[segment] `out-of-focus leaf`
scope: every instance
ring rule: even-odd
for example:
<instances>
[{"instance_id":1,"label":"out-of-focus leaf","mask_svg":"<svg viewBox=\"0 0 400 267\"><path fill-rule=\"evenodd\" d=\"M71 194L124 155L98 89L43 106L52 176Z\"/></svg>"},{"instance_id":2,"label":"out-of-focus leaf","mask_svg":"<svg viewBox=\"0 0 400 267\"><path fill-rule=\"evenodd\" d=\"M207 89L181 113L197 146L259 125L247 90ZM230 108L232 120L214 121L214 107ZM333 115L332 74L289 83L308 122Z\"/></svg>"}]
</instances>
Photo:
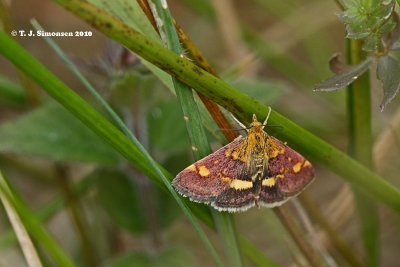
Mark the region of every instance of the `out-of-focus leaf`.
<instances>
[{"instance_id":1,"label":"out-of-focus leaf","mask_svg":"<svg viewBox=\"0 0 400 267\"><path fill-rule=\"evenodd\" d=\"M266 103L270 104L274 102L281 96L289 90L283 83L270 81L266 80L256 79L239 79L228 83L241 91L251 96L257 100L262 103Z\"/></svg>"},{"instance_id":2,"label":"out-of-focus leaf","mask_svg":"<svg viewBox=\"0 0 400 267\"><path fill-rule=\"evenodd\" d=\"M334 76L320 83L315 86L314 91L335 91L339 89L343 88L347 86L353 82L365 72L368 70L372 60L370 57L359 64L355 65L348 69L344 72Z\"/></svg>"},{"instance_id":3,"label":"out-of-focus leaf","mask_svg":"<svg viewBox=\"0 0 400 267\"><path fill-rule=\"evenodd\" d=\"M170 154L172 154L186 150L190 145L189 139L188 139L185 125L180 108L177 102L172 100L167 102L162 102L157 105L150 111L150 115L148 119L149 141L152 147L151 150L155 149Z\"/></svg>"},{"instance_id":4,"label":"out-of-focus leaf","mask_svg":"<svg viewBox=\"0 0 400 267\"><path fill-rule=\"evenodd\" d=\"M186 248L181 248L175 247L173 248L169 248L159 253L159 254L139 252L131 252L114 258L107 261L102 267L138 267L136 266L145 267L188 267L199 266L195 261L193 254Z\"/></svg>"},{"instance_id":5,"label":"out-of-focus leaf","mask_svg":"<svg viewBox=\"0 0 400 267\"><path fill-rule=\"evenodd\" d=\"M5 123L0 126L0 152L46 157L53 160L66 161L94 162L104 164L117 164L119 157L108 144L104 142L95 134L87 128L71 114L58 104L52 103L39 108L27 114L16 120Z\"/></svg>"},{"instance_id":6,"label":"out-of-focus leaf","mask_svg":"<svg viewBox=\"0 0 400 267\"><path fill-rule=\"evenodd\" d=\"M196 0L183 0L183 2L195 11L200 14L204 16L208 19L214 20L215 18L215 11L211 4L209 0L204 0L200 1Z\"/></svg>"},{"instance_id":7,"label":"out-of-focus leaf","mask_svg":"<svg viewBox=\"0 0 400 267\"><path fill-rule=\"evenodd\" d=\"M400 65L398 61L394 58L388 55L379 58L377 68L377 78L382 82L383 86L384 95L380 106L382 111L389 102L391 102L399 91L400 87Z\"/></svg>"},{"instance_id":8,"label":"out-of-focus leaf","mask_svg":"<svg viewBox=\"0 0 400 267\"><path fill-rule=\"evenodd\" d=\"M122 21L128 25L134 28L138 31L144 34L148 37L158 42L161 42L161 40L144 13L140 7L137 1L121 0L108 1L100 0L90 0L90 2L108 12ZM163 83L167 87L174 93L174 90L171 77L166 73L154 65L143 59L139 57L143 64L157 76Z\"/></svg>"},{"instance_id":9,"label":"out-of-focus leaf","mask_svg":"<svg viewBox=\"0 0 400 267\"><path fill-rule=\"evenodd\" d=\"M0 76L0 104L10 104L14 105L18 104L20 105L25 103L27 99L26 95L23 88L17 84L14 83L2 76Z\"/></svg>"},{"instance_id":10,"label":"out-of-focus leaf","mask_svg":"<svg viewBox=\"0 0 400 267\"><path fill-rule=\"evenodd\" d=\"M97 196L102 206L110 216L110 218L120 226L134 233L141 233L148 230L148 223L146 215L146 205L144 195L145 194L138 185L139 181L136 181L121 172L108 170L101 170L93 174L96 180L97 192ZM179 211L175 202L163 191L158 188L154 187L151 190L152 194L146 196L151 197L154 204L154 213L157 214L156 218L158 227L164 227L169 225L178 215Z\"/></svg>"}]
</instances>

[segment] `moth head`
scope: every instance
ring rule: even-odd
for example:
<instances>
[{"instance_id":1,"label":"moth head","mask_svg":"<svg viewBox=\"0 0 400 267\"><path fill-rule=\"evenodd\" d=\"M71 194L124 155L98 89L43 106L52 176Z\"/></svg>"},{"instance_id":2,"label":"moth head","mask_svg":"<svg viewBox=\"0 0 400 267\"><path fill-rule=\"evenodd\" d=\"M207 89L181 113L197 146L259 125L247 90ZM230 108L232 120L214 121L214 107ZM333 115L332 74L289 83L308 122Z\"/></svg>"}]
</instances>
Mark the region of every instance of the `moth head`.
<instances>
[{"instance_id":1,"label":"moth head","mask_svg":"<svg viewBox=\"0 0 400 267\"><path fill-rule=\"evenodd\" d=\"M251 129L257 132L257 131L261 131L263 127L262 123L258 121L256 115L254 114L253 113L252 122L250 125Z\"/></svg>"}]
</instances>

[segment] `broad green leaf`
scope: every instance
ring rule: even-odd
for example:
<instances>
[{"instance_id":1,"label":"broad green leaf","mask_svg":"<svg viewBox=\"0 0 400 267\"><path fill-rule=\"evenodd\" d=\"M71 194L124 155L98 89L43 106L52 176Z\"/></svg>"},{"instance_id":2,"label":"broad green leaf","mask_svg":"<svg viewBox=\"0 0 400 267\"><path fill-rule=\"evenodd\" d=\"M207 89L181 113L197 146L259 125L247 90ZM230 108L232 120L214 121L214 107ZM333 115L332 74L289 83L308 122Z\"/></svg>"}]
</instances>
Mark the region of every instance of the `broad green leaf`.
<instances>
[{"instance_id":1,"label":"broad green leaf","mask_svg":"<svg viewBox=\"0 0 400 267\"><path fill-rule=\"evenodd\" d=\"M23 88L19 85L14 83L7 79L3 76L0 76L0 104L11 104L15 105L18 104L20 105L25 103L27 99L26 95Z\"/></svg>"},{"instance_id":2,"label":"broad green leaf","mask_svg":"<svg viewBox=\"0 0 400 267\"><path fill-rule=\"evenodd\" d=\"M92 162L104 164L116 164L119 157L111 147L86 127L71 114L58 104L47 104L17 119L5 123L0 126L0 152L43 157L54 160L61 161L69 161Z\"/></svg>"},{"instance_id":3,"label":"broad green leaf","mask_svg":"<svg viewBox=\"0 0 400 267\"><path fill-rule=\"evenodd\" d=\"M394 58L388 55L389 56L380 57L378 61L377 70L377 78L382 82L383 86L384 95L380 106L382 111L388 103L392 101L399 91L400 87L400 65L398 61Z\"/></svg>"},{"instance_id":4,"label":"broad green leaf","mask_svg":"<svg viewBox=\"0 0 400 267\"><path fill-rule=\"evenodd\" d=\"M156 222L158 227L163 227L167 226L178 216L179 212L178 208L176 204L169 195L157 187L151 187L151 193L145 196L142 188L139 187L139 177L129 177L125 174L121 172L102 169L93 174L96 180L97 194L99 201L112 220L122 227L134 233L142 233L148 230L149 223L146 214L148 210L148 203L145 203L146 197L150 197L154 207L154 212L156 215Z\"/></svg>"},{"instance_id":5,"label":"broad green leaf","mask_svg":"<svg viewBox=\"0 0 400 267\"><path fill-rule=\"evenodd\" d=\"M114 258L107 261L103 266L104 267L165 267L189 267L198 266L193 255L187 248L173 247L174 248L169 248L159 253L132 252Z\"/></svg>"},{"instance_id":6,"label":"broad green leaf","mask_svg":"<svg viewBox=\"0 0 400 267\"><path fill-rule=\"evenodd\" d=\"M348 69L344 72L334 76L316 85L314 89L316 91L334 91L338 90L347 86L353 82L365 72L368 70L372 60L373 59L369 58L359 64L355 65Z\"/></svg>"}]
</instances>

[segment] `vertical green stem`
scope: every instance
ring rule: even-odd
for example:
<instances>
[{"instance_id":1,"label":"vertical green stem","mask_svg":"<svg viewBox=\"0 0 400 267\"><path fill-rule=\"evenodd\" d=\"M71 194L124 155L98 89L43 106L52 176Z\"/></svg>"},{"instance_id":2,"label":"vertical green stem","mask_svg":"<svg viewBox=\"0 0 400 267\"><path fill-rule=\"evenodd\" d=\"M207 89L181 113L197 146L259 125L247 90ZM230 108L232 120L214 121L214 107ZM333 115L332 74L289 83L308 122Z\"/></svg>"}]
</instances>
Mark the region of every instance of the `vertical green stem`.
<instances>
[{"instance_id":1,"label":"vertical green stem","mask_svg":"<svg viewBox=\"0 0 400 267\"><path fill-rule=\"evenodd\" d=\"M179 101L181 105L189 136L192 146L192 150L197 161L211 153L207 138L203 127L198 108L193 95L192 89L174 77L173 78L173 83ZM223 214L213 211L213 217L215 221L219 235L225 250L229 266L238 267L243 266L235 229L231 215L227 214ZM154 3L158 14L154 14L155 17L159 15L163 23L163 28L159 32L165 32L167 42L170 49L179 55L182 55L184 51L180 44L179 40L167 3L155 0Z\"/></svg>"},{"instance_id":2,"label":"vertical green stem","mask_svg":"<svg viewBox=\"0 0 400 267\"><path fill-rule=\"evenodd\" d=\"M371 116L371 102L369 76L368 72L348 86L347 95L348 119L349 154L367 167L372 169L372 147ZM361 232L366 254L367 264L369 267L377 266L379 261L379 232L378 211L376 206L372 199L357 189L353 188L355 198L361 226ZM362 49L362 42L359 40L347 40L347 59L349 64L359 64L366 56Z\"/></svg>"},{"instance_id":3,"label":"vertical green stem","mask_svg":"<svg viewBox=\"0 0 400 267\"><path fill-rule=\"evenodd\" d=\"M65 197L67 209L69 213L71 221L72 221L76 229L77 234L81 242L81 248L83 256L87 266L97 266L98 263L94 247L90 237L90 231L88 231L89 227L85 218L81 205L80 200L76 197L71 188L70 179L67 167L61 164L55 164L55 170L57 174L61 189Z\"/></svg>"}]
</instances>

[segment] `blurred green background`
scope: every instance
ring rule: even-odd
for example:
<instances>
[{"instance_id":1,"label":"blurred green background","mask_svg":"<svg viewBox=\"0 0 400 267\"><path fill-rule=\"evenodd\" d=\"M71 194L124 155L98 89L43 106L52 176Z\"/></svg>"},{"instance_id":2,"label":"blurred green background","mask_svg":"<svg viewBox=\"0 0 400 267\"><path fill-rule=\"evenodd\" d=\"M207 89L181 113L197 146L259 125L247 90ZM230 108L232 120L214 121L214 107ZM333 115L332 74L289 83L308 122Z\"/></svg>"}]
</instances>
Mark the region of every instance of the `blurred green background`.
<instances>
[{"instance_id":1,"label":"blurred green background","mask_svg":"<svg viewBox=\"0 0 400 267\"><path fill-rule=\"evenodd\" d=\"M96 266L212 266L213 262L200 242L194 231L171 197L130 166L112 149L63 108L52 100L4 59L0 57L0 168L33 209L39 211L46 217L46 207L60 197L68 197L75 188L83 192L70 198L69 208L48 208L46 227L81 266L90 266L89 256ZM345 53L345 28L336 16L340 10L334 1L207 0L169 0L168 4L174 17L222 77L234 86L276 110L318 136L344 151L347 149L347 130L345 90L329 93L312 91L314 85L331 76L328 61L334 53ZM156 160L174 175L193 162L189 141L179 105L174 95L132 55L74 16L50 1L37 0L7 1L9 21L13 30L32 30L30 19L35 18L48 31L93 31L93 37L54 37L55 40L122 117L139 140ZM356 213L351 193L344 181L316 164L317 179L307 190L334 227L351 246L358 257L363 258ZM374 165L378 173L400 188L400 119L399 98L395 99L382 113L378 107L383 94L379 83L371 74L374 147ZM299 253L295 245L271 211L267 209L254 209L242 214L235 214L237 229L276 262L283 266L298 266ZM67 84L90 102L95 103L78 80L41 37L16 37L19 43ZM400 247L399 218L382 206L380 213L381 266L398 266L398 252ZM10 236L10 225L2 206L0 212L0 266L27 266L16 242ZM205 114L203 118L213 150L221 146L221 133ZM329 252L330 241L317 226L313 229ZM224 258L216 233L207 229L208 235Z\"/></svg>"}]
</instances>

